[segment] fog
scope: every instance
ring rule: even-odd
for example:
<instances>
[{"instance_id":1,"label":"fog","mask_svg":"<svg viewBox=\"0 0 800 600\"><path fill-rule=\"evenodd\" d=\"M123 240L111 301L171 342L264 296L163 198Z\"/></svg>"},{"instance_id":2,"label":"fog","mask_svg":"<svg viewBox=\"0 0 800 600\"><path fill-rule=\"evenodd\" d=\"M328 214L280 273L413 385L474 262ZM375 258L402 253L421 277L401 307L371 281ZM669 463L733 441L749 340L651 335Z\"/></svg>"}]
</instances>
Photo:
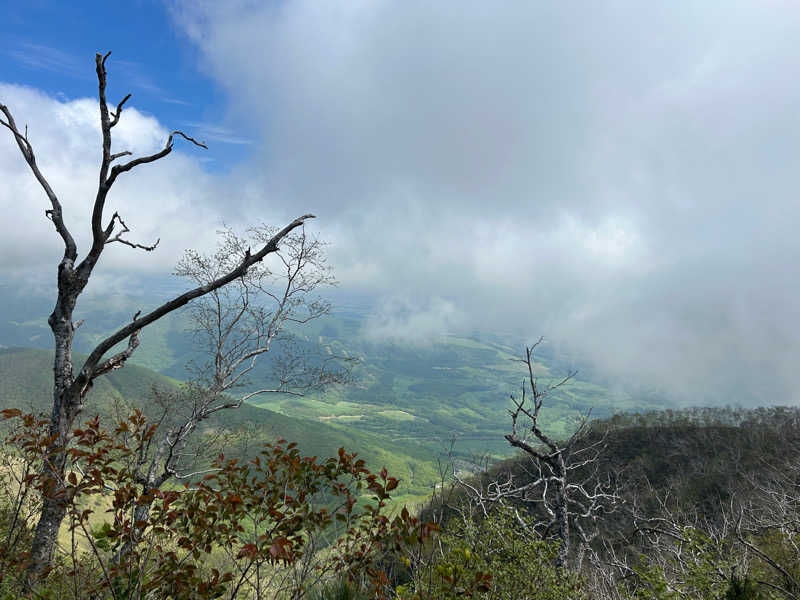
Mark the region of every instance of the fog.
<instances>
[{"instance_id":1,"label":"fog","mask_svg":"<svg viewBox=\"0 0 800 600\"><path fill-rule=\"evenodd\" d=\"M199 65L228 95L226 121L247 129L254 141L250 158L227 174L208 174L190 148L169 163L131 176L117 197L142 242L163 238L158 258L116 250L108 269L168 270L187 245L209 245L221 222L238 227L264 221L278 223L308 211L319 215L312 229L326 240L342 292L372 295L378 308L368 322L368 336L409 344L424 343L448 330L508 332L530 340L544 334L553 345L584 357L599 373L661 391L682 402L798 403L800 350L800 242L794 230L800 213L800 78L800 9L790 2L669 3L611 2L574 4L447 2L347 2L336 6L311 0L280 3L230 2L177 2L172 10L175 24L199 51ZM70 195L91 199L95 148L79 102L66 103L23 88L0 87L4 103L21 98L40 143ZM4 272L50 259L58 244L25 245L24 240L53 238L33 182L7 138L0 141L1 209L26 198L2 244ZM131 139L149 146L166 130L155 119L132 112ZM76 116L42 121L41 115L71 107ZM57 155L65 143L72 144L68 158Z\"/></svg>"}]
</instances>

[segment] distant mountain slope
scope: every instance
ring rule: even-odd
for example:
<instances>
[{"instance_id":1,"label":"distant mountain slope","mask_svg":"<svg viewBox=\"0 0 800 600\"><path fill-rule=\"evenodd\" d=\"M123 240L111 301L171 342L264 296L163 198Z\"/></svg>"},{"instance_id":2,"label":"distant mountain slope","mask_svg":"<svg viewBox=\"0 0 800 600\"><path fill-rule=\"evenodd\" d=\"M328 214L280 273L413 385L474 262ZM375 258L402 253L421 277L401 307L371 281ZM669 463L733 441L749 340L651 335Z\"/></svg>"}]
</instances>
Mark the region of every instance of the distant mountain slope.
<instances>
[{"instance_id":1,"label":"distant mountain slope","mask_svg":"<svg viewBox=\"0 0 800 600\"><path fill-rule=\"evenodd\" d=\"M753 492L761 476L768 478L785 469L789 477L800 459L800 407L771 407L747 410L739 408L707 408L627 414L593 422L591 430L578 447L586 447L596 444L601 450L595 462L572 473L573 481L614 481L618 486L616 491L628 504L628 508L603 517L598 525L607 532L616 527L633 527L628 510L633 506L654 516L662 508L655 499L662 499L670 510L700 517L705 524L716 523L729 510L733 499L744 502L743 496ZM478 476L486 486L490 481L508 481L510 477L521 488L539 476L530 456L520 452L515 456L496 463L485 473ZM540 508L534 503L524 503L533 512ZM431 508L439 508L435 500Z\"/></svg>"},{"instance_id":2,"label":"distant mountain slope","mask_svg":"<svg viewBox=\"0 0 800 600\"><path fill-rule=\"evenodd\" d=\"M524 341L511 336L482 333L437 336L418 340L410 331L406 337L389 337L370 328L372 309L368 303L339 302L333 315L303 325L294 332L300 349L329 355L357 357L360 361L354 372L355 384L302 397L270 395L252 399L259 406L293 418L299 417L360 440L369 435L408 447L422 446L431 458L442 452L452 437L457 440L455 451L463 456L485 453L510 455L510 448L502 437L508 427L509 393L517 394L525 374L517 361L524 350ZM541 384L562 378L572 368L580 369L577 378L549 397L545 425L553 435L566 435L591 408L593 417L606 417L618 412L665 407L658 399L634 395L586 378L584 367L568 356L560 355L544 344L537 356ZM140 345L130 362L178 379L185 379L187 361L199 358L186 314L179 311L143 330ZM78 316L86 321L76 333L76 349L86 351L116 327L128 321L137 310L147 310L175 290L145 285L138 287L142 295L106 300L89 297L82 302ZM0 300L11 308L5 313L15 320L0 321L0 346L21 345L48 348L52 338L46 324L50 303L40 298L21 299L13 290L0 287ZM272 377L271 358L281 351L277 343L251 374L246 392L270 385Z\"/></svg>"},{"instance_id":3,"label":"distant mountain slope","mask_svg":"<svg viewBox=\"0 0 800 600\"><path fill-rule=\"evenodd\" d=\"M301 450L305 455L334 456L340 446L359 453L373 469L380 469L383 465L406 483L399 491L415 496L425 496L437 479L433 456L415 444L393 441L386 436L365 432L355 435L350 431L322 422L292 417L254 406L245 404L239 409L219 412L217 421L210 419L206 427L212 428L222 426L233 429L245 426L257 436L252 446L258 446L261 442L281 438L298 442ZM0 348L0 408L18 407L28 411L50 412L52 405L52 353L46 350L27 348ZM116 402L145 409L152 404L150 393L154 385L164 390L174 389L179 385L177 381L145 368L131 364L98 379L89 396L83 417L88 418L98 414L108 419Z\"/></svg>"},{"instance_id":4,"label":"distant mountain slope","mask_svg":"<svg viewBox=\"0 0 800 600\"><path fill-rule=\"evenodd\" d=\"M509 394L518 395L526 372L518 360L524 351L524 342L483 334L437 336L424 343L402 343L397 341L374 339L365 334L365 315L351 314L337 314L304 330L307 342L317 344L332 354L358 357L360 362L354 373L356 384L301 399L286 397L264 397L253 400L261 406L280 412L345 424L360 431L380 432L398 439L415 440L433 450L441 447L442 441L454 437L458 440L457 448L464 452L510 454L510 449L502 436L508 432ZM617 412L652 407L651 403L582 379L580 374L569 384L553 392L548 402L545 424L554 435L566 435L589 410L597 417L609 416ZM537 360L538 374L542 385L562 379L574 365L544 349ZM264 385L270 374L265 367L252 377L253 385Z\"/></svg>"},{"instance_id":5,"label":"distant mountain slope","mask_svg":"<svg viewBox=\"0 0 800 600\"><path fill-rule=\"evenodd\" d=\"M52 405L52 352L31 348L0 348L0 405L17 407L35 411L49 411ZM135 406L145 406L149 394L154 385L166 388L177 386L177 381L144 368L132 365L127 368L114 371L110 374L97 380L91 394L91 401L86 411L87 417L95 413L107 414L114 402L124 400Z\"/></svg>"}]
</instances>

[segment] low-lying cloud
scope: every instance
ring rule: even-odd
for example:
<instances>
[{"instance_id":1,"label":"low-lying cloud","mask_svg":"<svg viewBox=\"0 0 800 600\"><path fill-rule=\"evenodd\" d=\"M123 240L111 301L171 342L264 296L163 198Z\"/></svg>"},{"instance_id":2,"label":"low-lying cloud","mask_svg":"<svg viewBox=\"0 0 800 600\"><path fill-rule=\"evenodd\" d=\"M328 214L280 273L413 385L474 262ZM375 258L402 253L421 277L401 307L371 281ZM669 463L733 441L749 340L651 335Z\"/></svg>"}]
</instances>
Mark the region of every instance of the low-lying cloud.
<instances>
[{"instance_id":1,"label":"low-lying cloud","mask_svg":"<svg viewBox=\"0 0 800 600\"><path fill-rule=\"evenodd\" d=\"M266 6L256 3L177 3L176 20L203 52L205 68L229 92L232 111L261 131L263 143L251 169L259 172L259 184L284 203L308 206L325 217L320 223L334 240L333 255L342 283L390 297L443 298L465 317L458 324L546 336L588 356L602 371L641 381L688 401L796 402L800 378L793 366L800 358L798 239L795 233L800 155L800 98L799 9L788 3L646 4L630 1L581 4L446 2L373 2L327 3L302 0Z\"/></svg>"},{"instance_id":2,"label":"low-lying cloud","mask_svg":"<svg viewBox=\"0 0 800 600\"><path fill-rule=\"evenodd\" d=\"M574 5L521 2L365 2L323 3L307 0L267 4L244 1L174 3L175 23L199 49L203 67L228 94L230 113L224 120L252 133L252 158L228 175L207 175L190 150L131 178L118 192L120 206L136 206L128 218L143 242L161 236L170 267L185 243L220 224L275 223L313 211L343 289L369 293L383 299L368 328L374 336L410 341L440 334L443 328L504 331L535 339L540 334L593 362L597 371L656 388L685 402L798 403L800 347L800 242L795 230L800 217L800 122L799 9L790 3L700 3L679 5L613 1ZM97 143L85 135L95 125L88 102L60 103L23 88L4 86L0 95L9 106L14 95L47 131L31 130L62 186L88 210L96 164ZM53 238L34 184L6 139L0 146L0 209L18 206L18 198L42 209L19 211L4 247L3 267L43 257L47 243L26 248L25 240ZM164 130L154 119L131 113L136 135L128 141L145 149L162 142ZM120 251L112 266L131 268L153 258Z\"/></svg>"},{"instance_id":3,"label":"low-lying cloud","mask_svg":"<svg viewBox=\"0 0 800 600\"><path fill-rule=\"evenodd\" d=\"M420 300L402 299L396 297L382 301L362 325L362 336L368 341L384 344L398 344L408 346L427 345L439 340L448 333L462 329L464 325L464 317L454 303L440 298L424 298Z\"/></svg>"}]
</instances>

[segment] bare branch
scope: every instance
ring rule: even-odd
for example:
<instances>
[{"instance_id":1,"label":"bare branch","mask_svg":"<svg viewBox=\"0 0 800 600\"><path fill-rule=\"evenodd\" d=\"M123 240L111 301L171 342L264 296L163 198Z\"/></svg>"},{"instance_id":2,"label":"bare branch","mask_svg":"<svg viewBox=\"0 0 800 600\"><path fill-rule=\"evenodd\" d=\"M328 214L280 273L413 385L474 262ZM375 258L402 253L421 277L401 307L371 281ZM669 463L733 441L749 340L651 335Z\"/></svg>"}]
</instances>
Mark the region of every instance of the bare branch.
<instances>
[{"instance_id":1,"label":"bare branch","mask_svg":"<svg viewBox=\"0 0 800 600\"><path fill-rule=\"evenodd\" d=\"M93 379L114 370L121 368L125 362L135 351L139 344L138 334L141 328L137 328L132 331L129 337L128 345L125 350L119 352L97 366L94 371ZM134 326L140 313L141 312L137 312L132 319Z\"/></svg>"},{"instance_id":2,"label":"bare branch","mask_svg":"<svg viewBox=\"0 0 800 600\"><path fill-rule=\"evenodd\" d=\"M259 395L270 394L283 394L295 396L299 397L303 397L306 395L304 393L283 389L278 388L276 389L261 389L247 394L243 396L242 401L245 402L249 401L250 399Z\"/></svg>"},{"instance_id":3,"label":"bare branch","mask_svg":"<svg viewBox=\"0 0 800 600\"><path fill-rule=\"evenodd\" d=\"M122 328L98 344L86 360L73 386L82 391L96 376L96 369L99 362L106 353L114 346L134 333L186 304L190 301L224 286L242 276L255 264L261 262L267 255L278 251L278 245L285 236L309 219L314 218L314 215L308 214L297 218L278 232L254 255L247 253L239 265L224 275L209 283L191 290L163 304L134 322Z\"/></svg>"},{"instance_id":4,"label":"bare branch","mask_svg":"<svg viewBox=\"0 0 800 600\"><path fill-rule=\"evenodd\" d=\"M95 58L98 83L98 92L102 137L102 155L98 186L92 213L92 224L93 242L90 251L78 267L80 281L87 282L105 246L110 233L106 233L102 225L104 209L108 194L119 174L129 171L138 165L153 162L168 155L172 151L174 135L179 135L196 145L205 148L205 144L199 142L179 131L170 133L165 147L160 151L151 155L134 159L124 164L112 166L112 161L131 154L127 151L111 154L111 129L118 123L124 105L130 97L128 93L117 106L116 111L112 114L109 110L106 97L107 75L105 64L110 52L103 55L98 53ZM151 250L156 246L146 246L129 243L121 239L116 240L136 248Z\"/></svg>"},{"instance_id":5,"label":"bare branch","mask_svg":"<svg viewBox=\"0 0 800 600\"><path fill-rule=\"evenodd\" d=\"M114 127L119 121L123 106L131 96L129 92L117 106L116 110L113 114L113 118L109 124L109 128Z\"/></svg>"},{"instance_id":6,"label":"bare branch","mask_svg":"<svg viewBox=\"0 0 800 600\"><path fill-rule=\"evenodd\" d=\"M54 224L57 232L63 240L65 247L63 264L71 272L72 265L77 257L77 249L74 239L64 223L61 204L49 183L41 172L36 162L35 154L27 136L27 127L24 135L19 132L11 112L5 105L0 104L0 110L7 120L0 119L0 123L11 131L23 156L40 185L45 192L51 204L51 208L46 211L46 215Z\"/></svg>"},{"instance_id":7,"label":"bare branch","mask_svg":"<svg viewBox=\"0 0 800 600\"><path fill-rule=\"evenodd\" d=\"M204 469L184 474L176 473L172 476L178 479L190 479L199 475L221 471L221 468L212 468L208 469Z\"/></svg>"},{"instance_id":8,"label":"bare branch","mask_svg":"<svg viewBox=\"0 0 800 600\"><path fill-rule=\"evenodd\" d=\"M200 142L193 138L187 135L183 131L176 130L171 133L169 138L167 144L171 146L172 144L172 137L175 135L179 135L188 141L192 143L197 146L207 149L209 148L207 146L205 142L206 141Z\"/></svg>"},{"instance_id":9,"label":"bare branch","mask_svg":"<svg viewBox=\"0 0 800 600\"><path fill-rule=\"evenodd\" d=\"M163 149L160 151L150 155L137 158L121 165L116 165L111 168L111 171L105 183L109 189L120 174L128 171L140 165L154 162L168 155L173 150L173 139L175 135L179 135L196 146L208 149L207 145L203 142L199 142L181 131L176 130L171 132Z\"/></svg>"},{"instance_id":10,"label":"bare branch","mask_svg":"<svg viewBox=\"0 0 800 600\"><path fill-rule=\"evenodd\" d=\"M105 231L106 235L106 245L115 242L119 242L135 249L142 249L149 252L155 250L160 241L160 238L153 244L149 246L131 242L122 238L122 234L130 232L130 230L126 224L116 211ZM115 221L119 222L122 228L122 230L113 237L109 237L113 231Z\"/></svg>"},{"instance_id":11,"label":"bare branch","mask_svg":"<svg viewBox=\"0 0 800 600\"><path fill-rule=\"evenodd\" d=\"M129 151L124 151L122 152L116 153L111 155L109 159L109 160L113 162L115 160L124 156L129 156L133 154Z\"/></svg>"}]
</instances>

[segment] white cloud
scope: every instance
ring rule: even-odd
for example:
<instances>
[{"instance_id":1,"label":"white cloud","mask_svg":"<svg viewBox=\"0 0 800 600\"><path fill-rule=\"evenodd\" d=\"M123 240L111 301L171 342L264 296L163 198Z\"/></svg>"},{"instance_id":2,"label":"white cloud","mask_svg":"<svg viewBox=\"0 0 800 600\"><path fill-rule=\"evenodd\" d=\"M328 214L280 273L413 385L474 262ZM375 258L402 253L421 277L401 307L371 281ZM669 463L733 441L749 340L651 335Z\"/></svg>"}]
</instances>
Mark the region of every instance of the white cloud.
<instances>
[{"instance_id":1,"label":"white cloud","mask_svg":"<svg viewBox=\"0 0 800 600\"><path fill-rule=\"evenodd\" d=\"M800 70L800 12L792 3L643 3L625 0L580 4L449 2L321 2L298 0L273 5L253 2L178 2L175 19L199 47L207 69L230 94L232 115L261 133L262 142L251 165L241 170L255 198L269 190L279 206L308 208L320 215L341 283L389 297L411 297L422 306L433 306L437 298L450 298L461 323L547 337L588 355L601 371L641 380L692 402L710 396L723 401L795 402L800 376L792 367L800 358L800 290L797 177L800 160L800 81L792 75ZM407 308L396 309L404 329Z\"/></svg>"},{"instance_id":2,"label":"white cloud","mask_svg":"<svg viewBox=\"0 0 800 600\"><path fill-rule=\"evenodd\" d=\"M112 200L142 242L163 238L156 256L113 247L106 263L110 268L168 270L184 247L203 245L218 224L279 223L308 211L317 214L322 237L331 241L331 259L344 290L366 291L389 299L370 324L384 338L414 327L432 336L457 327L508 330L530 338L540 335L587 355L601 372L643 381L692 402L709 397L724 401L796 402L800 379L800 269L798 180L800 169L800 81L792 75L800 70L800 10L788 2L644 3L625 0L580 4L385 1L329 3L306 0L267 4L242 0L233 2L176 2L175 20L198 46L206 69L229 95L231 113L223 120L254 139L252 159L227 176L209 176L199 166L202 155L189 148L121 180ZM25 88L2 86L0 96L27 123L42 166L65 201L71 226L86 224L100 155L94 100L58 101ZM15 219L0 246L4 268L56 263L59 248L51 224L44 219L44 199L7 136L0 140L0 209ZM166 133L157 121L129 109L119 129L122 139L139 153L160 146Z\"/></svg>"},{"instance_id":3,"label":"white cloud","mask_svg":"<svg viewBox=\"0 0 800 600\"><path fill-rule=\"evenodd\" d=\"M385 301L370 315L363 325L362 334L366 340L380 343L401 344L405 346L427 345L458 328L462 327L464 317L453 302L440 298L427 299L393 298Z\"/></svg>"},{"instance_id":4,"label":"white cloud","mask_svg":"<svg viewBox=\"0 0 800 600\"><path fill-rule=\"evenodd\" d=\"M130 228L129 240L149 245L161 237L159 247L152 254L138 251L119 244L109 246L103 258L103 268L121 272L169 272L186 247L210 247L227 208L218 195L218 182L200 168L191 147L185 151L177 150L158 163L137 167L131 172L120 176L109 196L107 218L117 210ZM96 192L98 168L101 154L98 104L94 99L57 100L32 89L0 83L0 99L13 113L19 127L27 126L38 164L63 204L66 223L78 243L79 252L86 253L91 243L91 210ZM49 206L46 196L34 178L10 135L1 135L0 143L0 211L6 216L0 246L0 266L6 274L46 269L48 274L54 271L63 250L62 243L44 213ZM169 132L154 119L131 107L125 109L118 125L113 130L113 152L128 150L138 157L162 149Z\"/></svg>"}]
</instances>

